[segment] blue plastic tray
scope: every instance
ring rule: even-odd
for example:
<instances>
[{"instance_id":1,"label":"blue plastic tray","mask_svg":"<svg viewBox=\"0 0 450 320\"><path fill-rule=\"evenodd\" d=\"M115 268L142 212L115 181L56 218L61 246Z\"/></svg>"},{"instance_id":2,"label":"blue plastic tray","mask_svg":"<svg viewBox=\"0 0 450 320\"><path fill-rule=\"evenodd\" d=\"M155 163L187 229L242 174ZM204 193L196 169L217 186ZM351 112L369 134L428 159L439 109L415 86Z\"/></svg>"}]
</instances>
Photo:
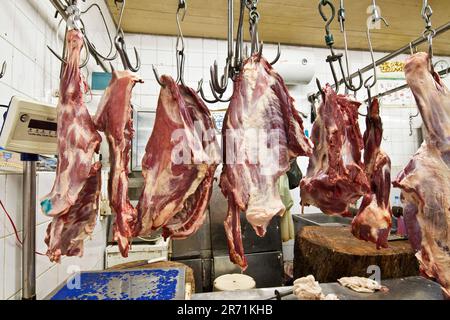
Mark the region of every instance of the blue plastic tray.
<instances>
[{"instance_id":1,"label":"blue plastic tray","mask_svg":"<svg viewBox=\"0 0 450 320\"><path fill-rule=\"evenodd\" d=\"M162 268L160 269L144 269L113 271L84 272L78 273L72 276L53 292L47 299L52 300L177 300L185 298L185 268Z\"/></svg>"}]
</instances>

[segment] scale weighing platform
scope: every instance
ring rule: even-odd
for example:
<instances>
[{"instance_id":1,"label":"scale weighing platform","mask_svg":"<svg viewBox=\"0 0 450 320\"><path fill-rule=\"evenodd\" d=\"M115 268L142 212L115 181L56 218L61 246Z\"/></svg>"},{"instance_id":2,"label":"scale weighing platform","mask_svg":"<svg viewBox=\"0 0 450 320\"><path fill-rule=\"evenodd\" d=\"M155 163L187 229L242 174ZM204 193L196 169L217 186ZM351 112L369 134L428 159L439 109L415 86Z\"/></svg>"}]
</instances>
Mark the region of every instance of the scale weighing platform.
<instances>
[{"instance_id":1,"label":"scale weighing platform","mask_svg":"<svg viewBox=\"0 0 450 320\"><path fill-rule=\"evenodd\" d=\"M143 269L112 271L104 271L84 272L78 273L72 276L45 299L50 300L185 300L185 268L159 268L157 269Z\"/></svg>"}]
</instances>

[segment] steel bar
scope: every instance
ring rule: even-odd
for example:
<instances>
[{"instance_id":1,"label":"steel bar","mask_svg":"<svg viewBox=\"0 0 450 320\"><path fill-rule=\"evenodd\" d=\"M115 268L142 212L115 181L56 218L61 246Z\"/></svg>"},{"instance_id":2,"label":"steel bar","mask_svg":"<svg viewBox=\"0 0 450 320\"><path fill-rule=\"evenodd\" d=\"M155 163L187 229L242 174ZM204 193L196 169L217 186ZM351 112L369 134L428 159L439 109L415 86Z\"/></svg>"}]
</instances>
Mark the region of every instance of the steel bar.
<instances>
[{"instance_id":1,"label":"steel bar","mask_svg":"<svg viewBox=\"0 0 450 320\"><path fill-rule=\"evenodd\" d=\"M400 48L379 59L374 63L378 66L410 50L411 46L413 48L423 43L427 42L427 38L422 36L414 40L403 47ZM450 21L445 24L439 27L435 30L436 32L434 38L444 33L450 29ZM372 63L359 70L362 72L360 73L365 73L373 68L373 64ZM358 76L358 72L353 72L348 78L353 78ZM318 98L322 93L318 92L314 94L314 98ZM344 83L344 79L341 79L338 83L339 85ZM335 85L333 83L332 88L335 88Z\"/></svg>"},{"instance_id":2,"label":"steel bar","mask_svg":"<svg viewBox=\"0 0 450 320\"><path fill-rule=\"evenodd\" d=\"M396 92L400 91L409 87L408 84L405 83L405 84L378 94L371 98L381 98L381 97L390 95ZM450 73L450 68L448 68L441 71L437 73L441 76L445 75ZM365 102L368 102L368 100L365 100Z\"/></svg>"},{"instance_id":3,"label":"steel bar","mask_svg":"<svg viewBox=\"0 0 450 320\"><path fill-rule=\"evenodd\" d=\"M36 273L35 254L36 242L35 238L36 220L36 161L24 161L23 190L23 235L22 258L22 282L23 292L22 296L24 300L34 300L36 297Z\"/></svg>"}]
</instances>

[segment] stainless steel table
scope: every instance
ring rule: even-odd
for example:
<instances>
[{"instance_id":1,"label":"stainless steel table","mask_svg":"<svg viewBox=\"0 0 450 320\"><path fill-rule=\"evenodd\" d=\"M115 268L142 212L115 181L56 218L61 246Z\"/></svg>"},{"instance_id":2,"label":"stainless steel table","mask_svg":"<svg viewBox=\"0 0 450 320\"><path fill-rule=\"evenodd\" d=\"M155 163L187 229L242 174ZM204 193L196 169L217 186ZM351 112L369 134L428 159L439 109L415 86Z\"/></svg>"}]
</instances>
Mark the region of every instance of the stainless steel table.
<instances>
[{"instance_id":1,"label":"stainless steel table","mask_svg":"<svg viewBox=\"0 0 450 320\"><path fill-rule=\"evenodd\" d=\"M336 294L340 300L442 300L443 298L440 286L436 283L422 277L405 277L407 278L389 279L382 281L382 284L389 288L389 292L361 293L356 292L344 287L337 283L330 283L320 284L323 290L324 294ZM292 289L292 286L286 286L286 287L266 288L239 291L229 292L217 292L194 294L191 300L263 300L273 296L276 289L281 293ZM297 298L292 294L283 298L283 300L296 300Z\"/></svg>"}]
</instances>

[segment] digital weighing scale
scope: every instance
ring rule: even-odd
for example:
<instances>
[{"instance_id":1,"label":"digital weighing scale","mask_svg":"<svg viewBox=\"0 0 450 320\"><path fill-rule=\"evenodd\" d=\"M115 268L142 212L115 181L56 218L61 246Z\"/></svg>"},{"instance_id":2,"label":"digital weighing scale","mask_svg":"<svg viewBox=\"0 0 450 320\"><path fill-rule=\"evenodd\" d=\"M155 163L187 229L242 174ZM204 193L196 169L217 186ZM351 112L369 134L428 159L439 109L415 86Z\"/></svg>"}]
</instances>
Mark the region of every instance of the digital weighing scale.
<instances>
[{"instance_id":1,"label":"digital weighing scale","mask_svg":"<svg viewBox=\"0 0 450 320\"><path fill-rule=\"evenodd\" d=\"M55 107L53 106L25 99L15 96L12 99L4 117L5 119L2 128L0 138L0 147L10 151L33 154L52 155L57 154L57 112Z\"/></svg>"},{"instance_id":2,"label":"digital weighing scale","mask_svg":"<svg viewBox=\"0 0 450 320\"><path fill-rule=\"evenodd\" d=\"M0 147L8 151L13 151L21 153L21 160L24 164L23 173L23 236L22 257L22 286L23 290L22 298L25 300L34 300L36 297L36 270L35 257L36 245L35 241L36 203L36 163L39 159L38 155L53 155L57 153L57 112L55 107L35 101L25 99L15 96L11 101L7 111L4 115L4 120L0 136Z\"/></svg>"}]
</instances>

